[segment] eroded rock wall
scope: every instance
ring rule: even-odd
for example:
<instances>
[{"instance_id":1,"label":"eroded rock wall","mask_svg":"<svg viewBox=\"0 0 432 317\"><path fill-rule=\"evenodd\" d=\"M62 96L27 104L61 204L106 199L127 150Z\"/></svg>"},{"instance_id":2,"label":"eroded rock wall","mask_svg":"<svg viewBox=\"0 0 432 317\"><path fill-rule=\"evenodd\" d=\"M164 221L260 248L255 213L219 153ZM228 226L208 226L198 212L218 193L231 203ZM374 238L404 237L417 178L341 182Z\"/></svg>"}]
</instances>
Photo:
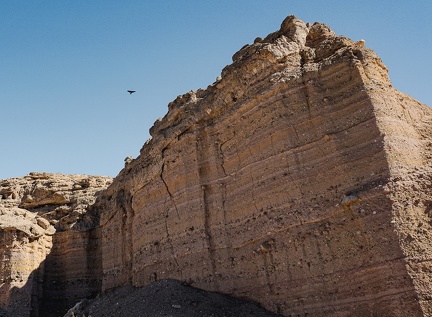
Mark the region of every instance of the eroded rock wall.
<instances>
[{"instance_id":1,"label":"eroded rock wall","mask_svg":"<svg viewBox=\"0 0 432 317\"><path fill-rule=\"evenodd\" d=\"M39 299L39 316L62 316L72 307L78 302L85 298L94 298L101 290L102 272L98 230L95 229L79 231L71 230L57 233L53 237L53 245L50 253L45 262L44 276L42 286L43 292Z\"/></svg>"},{"instance_id":2,"label":"eroded rock wall","mask_svg":"<svg viewBox=\"0 0 432 317\"><path fill-rule=\"evenodd\" d=\"M394 181L398 170L391 158L411 156L410 170L423 163L413 151L422 150L428 141L419 141L419 132L412 133L413 147L392 148L392 142L399 144L402 132L392 132L398 125L391 110L396 98L401 98L397 104L418 117L431 114L430 109L396 92L391 86L385 66L374 52L364 47L364 41L355 42L335 34L324 24L309 25L289 16L278 31L245 47L233 56L233 64L222 70L222 78L207 88L180 96L170 104L168 114L151 128L152 139L145 144L139 157L126 166L98 202L101 215L102 288L106 290L130 283L139 287L157 279L172 278L188 281L194 286L256 300L273 311L295 316L422 316L427 305L428 289L419 294L419 286L430 265L427 260L418 265L422 249L415 250L415 260L410 260L410 248L403 244L403 221L396 218L403 195L411 203L413 196L406 183ZM407 120L402 115L399 119L409 131L416 131L417 120ZM424 213L431 190L424 187L422 206ZM384 94L385 105L375 97ZM413 177L399 170L410 181ZM415 229L408 225L406 233ZM413 240L426 238L413 236Z\"/></svg>"},{"instance_id":3,"label":"eroded rock wall","mask_svg":"<svg viewBox=\"0 0 432 317\"><path fill-rule=\"evenodd\" d=\"M32 311L37 311L38 307L38 301L37 299L40 294L43 271L43 263L52 246L52 235L55 229L46 221L25 210L17 208L8 208L0 207L0 315L7 312L11 316L30 316Z\"/></svg>"},{"instance_id":4,"label":"eroded rock wall","mask_svg":"<svg viewBox=\"0 0 432 317\"><path fill-rule=\"evenodd\" d=\"M377 110L377 121L384 138L387 157L391 173L390 182L386 185L386 189L392 201L392 207L390 211L392 216L391 222L397 234L405 258L406 268L413 281L425 316L432 316L431 286L432 282L432 242L432 201L431 197L432 187L432 115L431 110L405 94L381 87L381 89L374 89L371 97Z\"/></svg>"},{"instance_id":5,"label":"eroded rock wall","mask_svg":"<svg viewBox=\"0 0 432 317\"><path fill-rule=\"evenodd\" d=\"M0 313L24 316L59 316L80 299L124 285L142 286L161 279L179 279L197 287L258 301L268 309L289 316L428 316L432 314L431 294L432 182L431 178L432 110L391 87L386 68L374 52L365 47L365 41L354 42L342 36L336 36L324 23L306 24L294 17L288 17L277 31L244 47L233 56L233 63L224 69L220 78L205 90L191 91L170 103L167 115L155 123L150 132L152 137L143 147L139 158L129 161L112 184L110 178L42 173L32 173L23 178L0 181Z\"/></svg>"},{"instance_id":6,"label":"eroded rock wall","mask_svg":"<svg viewBox=\"0 0 432 317\"><path fill-rule=\"evenodd\" d=\"M96 229L88 229L97 226L97 220L85 214L90 206L94 203L97 193L107 187L111 182L111 178L82 175L67 175L44 173L31 173L25 177L0 180L0 315L21 316L61 316L79 299L93 295L100 290L101 272L99 250Z\"/></svg>"}]
</instances>

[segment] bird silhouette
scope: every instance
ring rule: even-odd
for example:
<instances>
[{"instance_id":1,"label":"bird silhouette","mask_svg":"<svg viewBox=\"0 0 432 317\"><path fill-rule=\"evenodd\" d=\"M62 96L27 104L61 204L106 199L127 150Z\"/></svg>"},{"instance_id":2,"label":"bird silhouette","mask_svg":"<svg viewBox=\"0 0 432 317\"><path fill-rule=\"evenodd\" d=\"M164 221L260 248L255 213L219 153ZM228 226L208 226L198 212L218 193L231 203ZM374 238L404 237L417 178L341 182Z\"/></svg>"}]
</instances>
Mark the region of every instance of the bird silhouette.
<instances>
[{"instance_id":1,"label":"bird silhouette","mask_svg":"<svg viewBox=\"0 0 432 317\"><path fill-rule=\"evenodd\" d=\"M131 90L127 90L128 93L131 94L135 93L137 91Z\"/></svg>"}]
</instances>

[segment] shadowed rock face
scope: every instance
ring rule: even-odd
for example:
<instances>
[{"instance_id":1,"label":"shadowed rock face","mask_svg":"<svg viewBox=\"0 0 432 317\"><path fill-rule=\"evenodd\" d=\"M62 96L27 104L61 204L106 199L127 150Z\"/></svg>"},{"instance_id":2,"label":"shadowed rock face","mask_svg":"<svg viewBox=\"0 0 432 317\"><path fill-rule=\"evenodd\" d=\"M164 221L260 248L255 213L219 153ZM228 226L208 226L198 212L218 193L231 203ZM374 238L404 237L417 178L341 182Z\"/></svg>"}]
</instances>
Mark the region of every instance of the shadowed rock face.
<instances>
[{"instance_id":1,"label":"shadowed rock face","mask_svg":"<svg viewBox=\"0 0 432 317\"><path fill-rule=\"evenodd\" d=\"M222 70L222 76L209 87L180 96L168 105L169 112L150 129L151 139L145 143L138 158L129 162L107 189L109 179L74 176L51 185L52 174L32 174L22 179L0 181L1 206L0 223L2 265L0 287L0 308L29 315L33 304L33 315L57 316L78 299L125 285L144 286L156 280L177 279L196 287L257 301L269 310L289 316L432 316L430 264L432 259L431 134L432 110L393 88L381 59L362 42L335 35L324 23L307 24L291 16L282 23L280 30L245 46L233 56L233 63ZM12 212L20 224L10 225Z\"/></svg>"},{"instance_id":2,"label":"shadowed rock face","mask_svg":"<svg viewBox=\"0 0 432 317\"><path fill-rule=\"evenodd\" d=\"M111 178L85 175L67 175L44 173L31 173L25 177L0 180L0 316L3 309L13 316L49 316L41 312L48 308L56 313L58 304L61 311L81 298L99 290L101 275L91 274L98 262L94 261L86 264L98 252L93 252L92 230L79 231L78 229L93 228L97 222L86 214L88 207L95 202L97 192L107 187L112 182Z\"/></svg>"},{"instance_id":3,"label":"shadowed rock face","mask_svg":"<svg viewBox=\"0 0 432 317\"><path fill-rule=\"evenodd\" d=\"M142 286L159 279L172 278L186 281L197 287L256 300L269 309L286 315L313 316L422 316L431 310L428 272L431 268L430 159L430 109L392 88L384 65L376 54L364 46L364 41L354 42L342 36L337 36L323 23L308 24L289 16L278 31L245 46L233 56L233 63L223 69L221 78L205 90L191 91L170 103L168 113L151 128L151 139L144 146L139 157L126 166L97 203L101 212L101 236L103 275L102 288L106 290L126 284Z\"/></svg>"}]
</instances>

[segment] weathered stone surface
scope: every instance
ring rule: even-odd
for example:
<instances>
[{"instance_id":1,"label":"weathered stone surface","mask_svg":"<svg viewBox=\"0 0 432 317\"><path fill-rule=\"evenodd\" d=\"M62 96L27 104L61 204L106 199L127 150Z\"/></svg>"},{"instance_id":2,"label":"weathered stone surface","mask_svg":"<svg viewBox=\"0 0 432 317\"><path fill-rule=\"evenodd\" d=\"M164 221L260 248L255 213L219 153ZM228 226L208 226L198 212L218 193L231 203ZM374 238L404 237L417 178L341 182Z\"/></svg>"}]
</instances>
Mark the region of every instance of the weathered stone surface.
<instances>
[{"instance_id":1,"label":"weathered stone surface","mask_svg":"<svg viewBox=\"0 0 432 317\"><path fill-rule=\"evenodd\" d=\"M56 233L53 237L53 245L50 253L45 260L44 265L45 267L43 279L41 283L42 295L38 300L39 308L39 316L62 316L71 307L84 298L94 297L101 290L102 270L98 229L90 229L81 231L73 230L65 231Z\"/></svg>"},{"instance_id":2,"label":"weathered stone surface","mask_svg":"<svg viewBox=\"0 0 432 317\"><path fill-rule=\"evenodd\" d=\"M111 178L80 175L66 175L43 173L31 173L25 177L0 180L0 316L4 310L11 316L48 316L44 311L51 310L57 313L56 306L65 307L81 298L89 295L100 289L100 276L93 271L97 267L97 272L101 272L99 262L93 259L98 253L93 251L95 243L91 233L95 230L77 231L86 227L92 227L96 224L93 219L85 217L86 209L95 201L97 192L107 187L111 182ZM46 301L47 295L56 300ZM52 314L58 316L62 314Z\"/></svg>"},{"instance_id":3,"label":"weathered stone surface","mask_svg":"<svg viewBox=\"0 0 432 317\"><path fill-rule=\"evenodd\" d=\"M432 110L392 87L384 63L362 40L356 42L336 34L325 24L308 24L289 16L277 31L244 47L233 56L233 63L223 69L220 77L210 87L182 95L168 105L168 114L154 124L138 158L126 160L124 169L105 191L110 179L84 176L59 177L55 174L33 173L24 178L0 181L0 223L1 255L0 308L27 317L31 309L42 316L58 316L79 299L124 285L143 286L160 279L179 279L197 287L257 301L270 310L288 316L432 316L431 286L432 232L431 164L432 152Z\"/></svg>"},{"instance_id":4,"label":"weathered stone surface","mask_svg":"<svg viewBox=\"0 0 432 317\"><path fill-rule=\"evenodd\" d=\"M108 177L81 175L68 175L33 172L26 176L21 178L16 178L0 181L0 205L7 207L18 207L37 214L46 219L59 231L68 230L72 228L76 229L76 222L82 218L86 211L88 206L93 204L96 198L96 193L105 188L113 181ZM95 224L88 224L92 228ZM79 226L83 226L82 221Z\"/></svg>"},{"instance_id":5,"label":"weathered stone surface","mask_svg":"<svg viewBox=\"0 0 432 317\"><path fill-rule=\"evenodd\" d=\"M38 288L39 282L38 270L49 252L52 244L52 240L53 228L49 225L45 228L39 225L41 218L34 214L22 209L16 208L5 208L0 205L0 311L5 310L12 316L29 316L30 311L35 308L33 303L32 298Z\"/></svg>"},{"instance_id":6,"label":"weathered stone surface","mask_svg":"<svg viewBox=\"0 0 432 317\"><path fill-rule=\"evenodd\" d=\"M101 211L101 244L104 290L127 284L141 286L160 279L171 278L188 281L194 286L256 300L273 311L295 316L420 316L430 314L430 233L430 127L431 109L392 88L385 67L379 57L364 45L364 41L355 42L335 34L324 24L306 24L292 16L283 22L280 30L243 48L233 56L233 63L223 70L221 78L208 88L180 96L170 104L168 114L150 129L152 138L144 146L139 157L128 164L96 204Z\"/></svg>"}]
</instances>

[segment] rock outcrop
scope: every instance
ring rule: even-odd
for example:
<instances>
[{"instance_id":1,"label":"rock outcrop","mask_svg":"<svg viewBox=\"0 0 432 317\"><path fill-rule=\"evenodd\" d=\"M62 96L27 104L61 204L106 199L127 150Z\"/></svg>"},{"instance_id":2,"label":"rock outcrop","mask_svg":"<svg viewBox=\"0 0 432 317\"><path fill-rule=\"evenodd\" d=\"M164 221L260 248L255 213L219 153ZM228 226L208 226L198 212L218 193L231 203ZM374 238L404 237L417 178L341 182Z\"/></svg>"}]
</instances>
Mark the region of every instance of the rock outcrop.
<instances>
[{"instance_id":1,"label":"rock outcrop","mask_svg":"<svg viewBox=\"0 0 432 317\"><path fill-rule=\"evenodd\" d=\"M108 188L102 191L111 180L104 178L72 178L56 183L51 174L32 174L19 181L0 182L2 258L0 308L25 312L18 304L33 305L42 316L58 316L79 299L127 285L138 287L163 279L177 279L199 288L257 301L267 309L288 316L431 316L432 206L432 109L391 87L386 68L378 56L361 40L356 42L336 34L327 26L318 22L310 26L290 15L282 24L280 30L241 48L216 81L207 88L182 95L168 105L168 114L154 124L138 158L130 160ZM32 186L16 185L23 181Z\"/></svg>"},{"instance_id":2,"label":"rock outcrop","mask_svg":"<svg viewBox=\"0 0 432 317\"><path fill-rule=\"evenodd\" d=\"M38 283L42 280L38 275L39 269L50 251L52 244L52 236L54 232L54 228L43 218L35 215L25 210L17 208L6 208L0 207L0 316L2 316L2 310L6 311L12 316L29 316L30 311L36 309L37 302L32 301L33 294L37 294L38 290Z\"/></svg>"},{"instance_id":3,"label":"rock outcrop","mask_svg":"<svg viewBox=\"0 0 432 317\"><path fill-rule=\"evenodd\" d=\"M205 90L191 91L170 103L168 113L151 128L151 139L144 145L139 156L125 167L97 203L101 212L101 237L103 276L102 289L106 290L127 284L142 286L156 280L168 278L184 280L197 287L256 300L271 310L289 316L419 316L431 314L430 288L431 252L431 175L430 171L431 109L394 89L391 85L386 68L378 56L361 41L355 42L342 36L337 36L324 23L306 24L294 17L288 17L277 32L244 47L233 56L233 63L223 70L221 78Z\"/></svg>"},{"instance_id":4,"label":"rock outcrop","mask_svg":"<svg viewBox=\"0 0 432 317\"><path fill-rule=\"evenodd\" d=\"M27 176L0 181L0 254L1 258L0 269L0 316L2 309L12 316L37 316L48 307L53 311L57 305L63 306L68 305L100 289L100 283L95 283L95 279L100 280L100 276L88 274L90 269L96 264L84 265L91 256L92 241L89 237L93 230L85 230L86 226L92 228L97 224L93 219L84 217L88 207L94 203L97 193L111 184L112 178L81 175L66 175L43 173L31 173ZM42 305L45 299L50 305ZM73 287L77 280L82 282Z\"/></svg>"}]
</instances>

